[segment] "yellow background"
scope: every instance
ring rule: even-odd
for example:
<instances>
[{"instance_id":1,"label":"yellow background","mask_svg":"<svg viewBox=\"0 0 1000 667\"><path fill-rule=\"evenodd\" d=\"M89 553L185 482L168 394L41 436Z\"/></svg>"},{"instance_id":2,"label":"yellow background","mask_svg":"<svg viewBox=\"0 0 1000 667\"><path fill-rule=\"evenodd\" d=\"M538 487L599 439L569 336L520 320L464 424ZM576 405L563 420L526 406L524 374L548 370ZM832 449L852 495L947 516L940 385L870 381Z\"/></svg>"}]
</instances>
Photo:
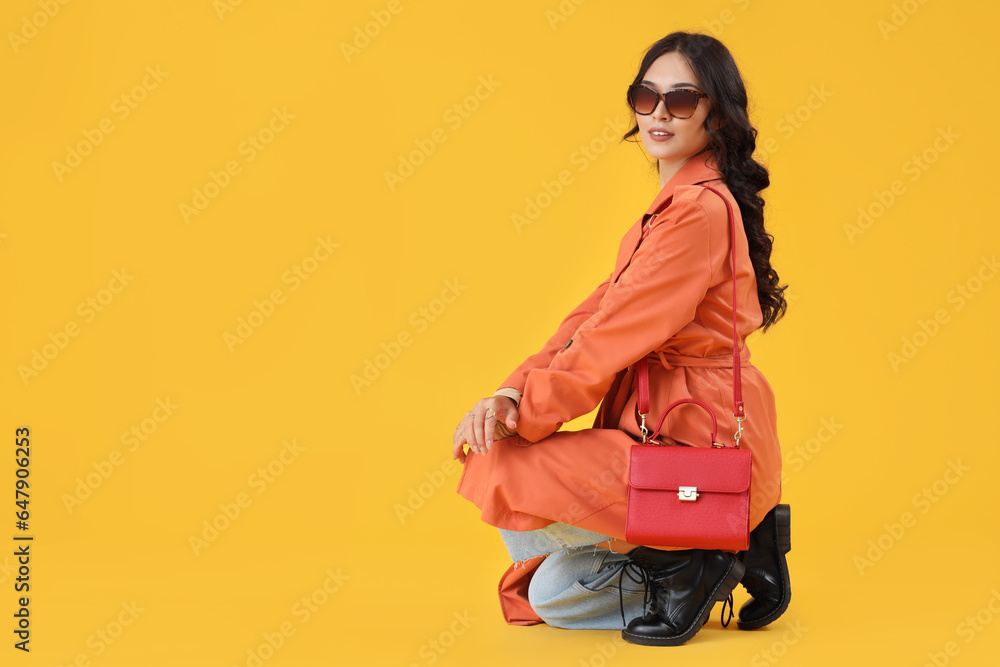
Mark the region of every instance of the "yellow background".
<instances>
[{"instance_id":1,"label":"yellow background","mask_svg":"<svg viewBox=\"0 0 1000 667\"><path fill-rule=\"evenodd\" d=\"M263 649L265 665L596 665L660 659L676 664L994 665L1000 634L1000 575L997 571L997 325L1000 287L991 268L1000 242L995 209L997 9L975 2L571 2L182 2L11 0L3 5L0 227L3 464L0 468L0 656L3 665L252 665ZM465 411L543 344L564 316L610 272L620 237L653 200L659 184L639 146L602 140L605 125L625 121L624 91L646 46L676 28L714 33L732 50L747 82L761 152L774 184L764 192L776 266L791 295L788 317L750 347L776 392L786 473L783 500L793 507L792 606L770 629L747 633L712 621L684 647L658 650L622 644L617 632L505 626L494 589L509 560L496 532L455 492L459 470L451 461L451 433ZM31 654L14 650L14 429L31 430ZM566 169L572 178L528 226L512 223ZM225 337L277 290L280 303L238 344ZM182 214L214 176L221 186L198 214ZM385 177L403 162L420 163L391 188ZM88 152L69 173L52 165L68 161L69 146ZM225 528L199 548L191 544L212 521ZM25 375L37 350L45 367ZM134 427L146 440L121 440Z\"/></svg>"}]
</instances>

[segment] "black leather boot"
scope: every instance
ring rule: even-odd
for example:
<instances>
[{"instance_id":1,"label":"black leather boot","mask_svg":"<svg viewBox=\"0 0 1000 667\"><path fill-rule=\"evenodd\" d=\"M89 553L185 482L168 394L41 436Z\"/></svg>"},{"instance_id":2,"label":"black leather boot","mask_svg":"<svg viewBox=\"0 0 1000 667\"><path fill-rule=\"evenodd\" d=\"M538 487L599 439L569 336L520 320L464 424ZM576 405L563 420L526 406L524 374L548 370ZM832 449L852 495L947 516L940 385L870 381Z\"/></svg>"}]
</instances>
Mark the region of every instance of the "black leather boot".
<instances>
[{"instance_id":1,"label":"black leather boot","mask_svg":"<svg viewBox=\"0 0 1000 667\"><path fill-rule=\"evenodd\" d=\"M626 567L631 566L642 573L651 590L651 609L643 616L632 620L622 632L622 638L631 643L658 646L673 646L682 644L694 636L707 621L715 602L727 600L743 575L744 567L735 554L722 551L701 550L664 551L645 547L638 547L627 554L631 560Z\"/></svg>"},{"instance_id":2,"label":"black leather boot","mask_svg":"<svg viewBox=\"0 0 1000 667\"><path fill-rule=\"evenodd\" d=\"M778 618L788 607L791 595L789 574L785 555L790 549L790 505L780 504L773 508L750 534L748 550L738 554L746 568L741 582L752 598L744 603L738 613L737 625L740 630L751 630L766 626Z\"/></svg>"}]
</instances>

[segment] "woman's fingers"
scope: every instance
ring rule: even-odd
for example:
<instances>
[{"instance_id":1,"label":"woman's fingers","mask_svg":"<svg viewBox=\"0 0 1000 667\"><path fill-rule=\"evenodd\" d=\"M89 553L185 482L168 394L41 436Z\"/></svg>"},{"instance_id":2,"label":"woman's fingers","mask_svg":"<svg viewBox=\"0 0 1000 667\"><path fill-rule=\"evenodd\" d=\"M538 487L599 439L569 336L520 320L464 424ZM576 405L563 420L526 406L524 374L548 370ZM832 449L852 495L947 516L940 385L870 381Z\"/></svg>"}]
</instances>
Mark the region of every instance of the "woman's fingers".
<instances>
[{"instance_id":1,"label":"woman's fingers","mask_svg":"<svg viewBox=\"0 0 1000 667\"><path fill-rule=\"evenodd\" d=\"M509 427L503 422L498 422L496 429L496 434L497 440L503 439L517 434L516 430Z\"/></svg>"},{"instance_id":2,"label":"woman's fingers","mask_svg":"<svg viewBox=\"0 0 1000 667\"><path fill-rule=\"evenodd\" d=\"M516 425L518 415L516 405L513 400L507 397L490 397L484 421L484 438L487 451L491 448L494 440L510 436L516 433L513 429Z\"/></svg>"},{"instance_id":3,"label":"woman's fingers","mask_svg":"<svg viewBox=\"0 0 1000 667\"><path fill-rule=\"evenodd\" d=\"M472 439L469 444L478 452L482 449L485 451L485 437L484 437L486 408L480 404L477 404L473 411L472 426Z\"/></svg>"},{"instance_id":4,"label":"woman's fingers","mask_svg":"<svg viewBox=\"0 0 1000 667\"><path fill-rule=\"evenodd\" d=\"M477 405L467 415L467 420L464 422L463 431L465 435L465 440L469 445L470 451L485 455L486 449L483 434L483 427L485 411L478 402Z\"/></svg>"},{"instance_id":5,"label":"woman's fingers","mask_svg":"<svg viewBox=\"0 0 1000 667\"><path fill-rule=\"evenodd\" d=\"M464 464L466 459L466 455L464 451L464 447L465 443L463 438L461 442L459 442L459 436L456 436L455 441L453 445L453 458Z\"/></svg>"},{"instance_id":6,"label":"woman's fingers","mask_svg":"<svg viewBox=\"0 0 1000 667\"><path fill-rule=\"evenodd\" d=\"M466 457L462 445L467 443L471 452L485 454L492 448L493 442L497 439L516 434L516 423L518 416L516 404L512 399L505 397L489 397L478 402L465 417L455 432L453 448L453 456L464 463Z\"/></svg>"},{"instance_id":7,"label":"woman's fingers","mask_svg":"<svg viewBox=\"0 0 1000 667\"><path fill-rule=\"evenodd\" d=\"M492 448L493 441L496 437L497 418L497 414L494 408L490 405L484 413L484 429L483 433L484 439L484 445L487 452Z\"/></svg>"},{"instance_id":8,"label":"woman's fingers","mask_svg":"<svg viewBox=\"0 0 1000 667\"><path fill-rule=\"evenodd\" d=\"M503 422L505 426L511 429L515 429L517 420L519 416L516 405L511 405L504 410L502 415L504 422ZM509 403L513 403L512 399Z\"/></svg>"},{"instance_id":9,"label":"woman's fingers","mask_svg":"<svg viewBox=\"0 0 1000 667\"><path fill-rule=\"evenodd\" d=\"M470 449L472 448L471 433L471 428L473 412L469 411L463 418L459 425L456 429L453 438L453 457L464 463L466 458L464 447L465 444L470 444Z\"/></svg>"}]
</instances>

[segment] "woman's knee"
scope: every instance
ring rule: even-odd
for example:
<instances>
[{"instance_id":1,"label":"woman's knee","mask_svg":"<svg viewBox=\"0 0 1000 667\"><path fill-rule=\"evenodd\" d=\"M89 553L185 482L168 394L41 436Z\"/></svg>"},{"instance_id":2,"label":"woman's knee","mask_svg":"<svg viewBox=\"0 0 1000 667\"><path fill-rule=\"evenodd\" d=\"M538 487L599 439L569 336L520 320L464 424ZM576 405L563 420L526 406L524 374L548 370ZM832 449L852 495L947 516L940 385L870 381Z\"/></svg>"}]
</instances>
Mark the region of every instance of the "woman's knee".
<instances>
[{"instance_id":1,"label":"woman's knee","mask_svg":"<svg viewBox=\"0 0 1000 667\"><path fill-rule=\"evenodd\" d=\"M539 566L529 583L528 592L529 603L541 619L550 626L566 628L591 627L601 617L607 614L611 601L617 614L618 603L618 588L611 582L614 571L619 568L622 555L600 548L583 547L552 552Z\"/></svg>"}]
</instances>

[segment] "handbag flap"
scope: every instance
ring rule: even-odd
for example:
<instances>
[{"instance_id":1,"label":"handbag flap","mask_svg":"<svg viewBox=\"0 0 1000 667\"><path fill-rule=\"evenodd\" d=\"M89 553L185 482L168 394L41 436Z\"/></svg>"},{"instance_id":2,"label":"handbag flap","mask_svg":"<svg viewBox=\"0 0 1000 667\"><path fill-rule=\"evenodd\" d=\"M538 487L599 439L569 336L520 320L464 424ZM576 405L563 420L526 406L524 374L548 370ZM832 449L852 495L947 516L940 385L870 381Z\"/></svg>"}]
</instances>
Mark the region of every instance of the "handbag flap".
<instances>
[{"instance_id":1,"label":"handbag flap","mask_svg":"<svg viewBox=\"0 0 1000 667\"><path fill-rule=\"evenodd\" d=\"M748 449L702 447L633 445L631 449L629 480L632 487L646 489L678 490L681 486L698 488L699 492L741 493L749 488L751 476L751 453Z\"/></svg>"}]
</instances>

